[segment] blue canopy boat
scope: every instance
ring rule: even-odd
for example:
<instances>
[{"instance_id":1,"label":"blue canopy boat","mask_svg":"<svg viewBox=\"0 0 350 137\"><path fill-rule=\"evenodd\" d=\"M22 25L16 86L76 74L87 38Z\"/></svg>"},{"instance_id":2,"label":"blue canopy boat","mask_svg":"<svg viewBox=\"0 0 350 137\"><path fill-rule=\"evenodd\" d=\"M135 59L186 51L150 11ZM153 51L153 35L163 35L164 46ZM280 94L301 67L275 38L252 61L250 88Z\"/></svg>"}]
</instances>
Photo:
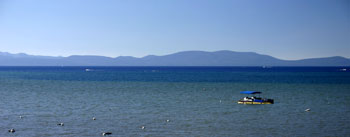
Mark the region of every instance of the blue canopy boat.
<instances>
[{"instance_id":1,"label":"blue canopy boat","mask_svg":"<svg viewBox=\"0 0 350 137\"><path fill-rule=\"evenodd\" d=\"M251 97L245 97L237 102L239 103L237 104L274 104L274 100L273 99L269 99L258 97L253 96ZM251 91L243 91L239 93L244 94L248 94L252 95L256 94L260 94L263 92Z\"/></svg>"}]
</instances>

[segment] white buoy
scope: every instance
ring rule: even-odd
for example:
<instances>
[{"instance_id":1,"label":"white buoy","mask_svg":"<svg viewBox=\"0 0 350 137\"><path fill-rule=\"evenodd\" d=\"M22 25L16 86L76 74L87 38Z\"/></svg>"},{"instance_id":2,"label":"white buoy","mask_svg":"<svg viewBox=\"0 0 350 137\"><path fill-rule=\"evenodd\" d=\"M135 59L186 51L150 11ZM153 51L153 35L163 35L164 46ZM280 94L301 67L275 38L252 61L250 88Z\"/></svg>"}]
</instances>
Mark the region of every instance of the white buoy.
<instances>
[{"instance_id":1,"label":"white buoy","mask_svg":"<svg viewBox=\"0 0 350 137\"><path fill-rule=\"evenodd\" d=\"M8 130L8 132L13 133L15 132L15 129L12 129Z\"/></svg>"},{"instance_id":2,"label":"white buoy","mask_svg":"<svg viewBox=\"0 0 350 137\"><path fill-rule=\"evenodd\" d=\"M141 126L141 129L144 130L145 128L145 126Z\"/></svg>"},{"instance_id":3,"label":"white buoy","mask_svg":"<svg viewBox=\"0 0 350 137\"><path fill-rule=\"evenodd\" d=\"M19 116L20 119L24 118L22 117L24 116Z\"/></svg>"},{"instance_id":4,"label":"white buoy","mask_svg":"<svg viewBox=\"0 0 350 137\"><path fill-rule=\"evenodd\" d=\"M308 112L312 109L309 108L304 111Z\"/></svg>"},{"instance_id":5,"label":"white buoy","mask_svg":"<svg viewBox=\"0 0 350 137\"><path fill-rule=\"evenodd\" d=\"M91 119L96 120L96 118L94 117Z\"/></svg>"},{"instance_id":6,"label":"white buoy","mask_svg":"<svg viewBox=\"0 0 350 137\"><path fill-rule=\"evenodd\" d=\"M56 125L63 126L64 126L64 123L60 123Z\"/></svg>"},{"instance_id":7,"label":"white buoy","mask_svg":"<svg viewBox=\"0 0 350 137\"><path fill-rule=\"evenodd\" d=\"M103 132L102 135L104 136L113 134L110 132Z\"/></svg>"},{"instance_id":8,"label":"white buoy","mask_svg":"<svg viewBox=\"0 0 350 137\"><path fill-rule=\"evenodd\" d=\"M170 122L170 120L166 120L166 122Z\"/></svg>"}]
</instances>

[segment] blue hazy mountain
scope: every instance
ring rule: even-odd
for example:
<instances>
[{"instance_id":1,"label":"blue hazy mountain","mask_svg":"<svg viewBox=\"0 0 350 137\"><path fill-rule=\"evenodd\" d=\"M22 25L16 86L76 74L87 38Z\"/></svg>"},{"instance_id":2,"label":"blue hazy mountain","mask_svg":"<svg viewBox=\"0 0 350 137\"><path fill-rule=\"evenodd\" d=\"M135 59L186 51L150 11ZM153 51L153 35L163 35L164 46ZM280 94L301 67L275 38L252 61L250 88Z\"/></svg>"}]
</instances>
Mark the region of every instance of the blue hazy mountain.
<instances>
[{"instance_id":1,"label":"blue hazy mountain","mask_svg":"<svg viewBox=\"0 0 350 137\"><path fill-rule=\"evenodd\" d=\"M0 66L350 66L350 59L338 56L333 57L317 58L297 60L283 60L266 55L259 54L252 52L240 52L228 51L223 51L210 52L200 51L187 51L161 56L151 55L139 58L128 56L120 56L115 58L100 56L83 56L77 55L66 57L37 56L24 54L25 53L13 54L5 52L0 52Z\"/></svg>"}]
</instances>

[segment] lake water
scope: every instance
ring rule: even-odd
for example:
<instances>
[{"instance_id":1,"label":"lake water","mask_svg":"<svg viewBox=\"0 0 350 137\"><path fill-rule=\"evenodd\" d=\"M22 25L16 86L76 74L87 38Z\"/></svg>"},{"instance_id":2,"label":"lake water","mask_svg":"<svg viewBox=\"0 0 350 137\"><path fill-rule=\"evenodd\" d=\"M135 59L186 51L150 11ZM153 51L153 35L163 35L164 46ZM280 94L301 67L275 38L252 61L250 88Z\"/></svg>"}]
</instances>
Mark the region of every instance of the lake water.
<instances>
[{"instance_id":1,"label":"lake water","mask_svg":"<svg viewBox=\"0 0 350 137\"><path fill-rule=\"evenodd\" d=\"M47 137L84 136L100 137L102 132L112 132L112 136L185 136L208 136L212 137L243 136L349 136L350 132L350 67L274 67L270 68L254 67L0 67L0 136L43 136ZM246 97L238 92L247 90L262 91L262 97L274 98L275 104L270 105L245 105L237 104L237 100ZM16 129L15 134L7 131L12 128ZM303 111L310 107L310 112ZM58 126L62 121L65 126ZM91 119L96 116L96 120ZM146 129L141 129L142 125Z\"/></svg>"}]
</instances>

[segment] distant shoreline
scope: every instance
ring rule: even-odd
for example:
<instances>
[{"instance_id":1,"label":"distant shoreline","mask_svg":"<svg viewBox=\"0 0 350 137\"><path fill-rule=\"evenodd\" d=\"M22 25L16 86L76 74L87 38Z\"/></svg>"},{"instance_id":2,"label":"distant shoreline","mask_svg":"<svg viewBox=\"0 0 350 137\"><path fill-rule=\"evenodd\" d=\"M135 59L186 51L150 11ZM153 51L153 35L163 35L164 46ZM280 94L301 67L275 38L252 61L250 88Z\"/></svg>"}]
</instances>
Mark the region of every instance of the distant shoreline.
<instances>
[{"instance_id":1,"label":"distant shoreline","mask_svg":"<svg viewBox=\"0 0 350 137\"><path fill-rule=\"evenodd\" d=\"M201 51L187 51L161 56L151 55L139 58L128 56L121 56L114 58L99 56L78 56L60 57L40 56L36 56L24 54L12 54L4 52L0 52L0 66L119 66L124 66L128 67L132 66L136 67L141 66L157 66L172 67L177 66L181 67L186 66L200 67L209 66L209 67L216 66L221 67L234 66L241 67L239 66L266 67L275 66L279 67L290 66L313 66L317 67L322 66L350 66L350 59L338 56L330 57L295 60L283 60L267 55L260 54L253 52L239 52L224 50L220 51L211 52Z\"/></svg>"}]
</instances>

